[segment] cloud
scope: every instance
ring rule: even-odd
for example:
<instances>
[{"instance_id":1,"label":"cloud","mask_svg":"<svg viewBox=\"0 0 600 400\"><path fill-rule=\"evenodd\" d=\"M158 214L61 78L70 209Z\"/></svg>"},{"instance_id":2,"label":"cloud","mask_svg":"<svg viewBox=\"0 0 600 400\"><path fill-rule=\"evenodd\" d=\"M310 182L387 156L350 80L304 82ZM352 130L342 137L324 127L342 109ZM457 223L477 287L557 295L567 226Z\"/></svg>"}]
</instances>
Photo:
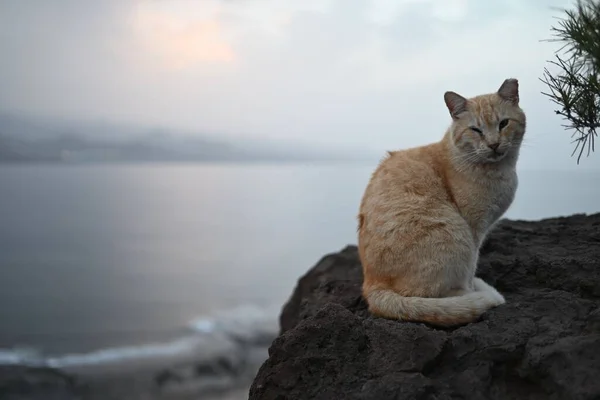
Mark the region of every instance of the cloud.
<instances>
[{"instance_id":1,"label":"cloud","mask_svg":"<svg viewBox=\"0 0 600 400\"><path fill-rule=\"evenodd\" d=\"M566 0L484 2L477 0L208 0L200 2L191 0L105 0L100 2L68 0L58 3L9 1L0 3L0 88L0 108L61 116L94 117L217 132L231 135L302 139L319 144L345 145L353 144L379 151L421 144L439 139L449 120L442 99L444 90L454 90L466 96L495 90L506 77L518 77L521 83L522 100L530 118L530 137L542 154L569 154L570 135L564 132L550 102L539 93L544 89L538 79L557 46L539 41L550 36L557 12L549 6L567 6ZM541 163L542 157L534 153L531 159Z\"/></svg>"},{"instance_id":2,"label":"cloud","mask_svg":"<svg viewBox=\"0 0 600 400\"><path fill-rule=\"evenodd\" d=\"M133 45L151 59L168 68L180 69L184 68L188 69L206 63L229 63L235 61L235 55L233 49L224 36L223 27L219 21L214 19L214 11L206 10L195 18L184 12L186 8L176 7L177 3L139 3L133 12L132 21Z\"/></svg>"}]
</instances>

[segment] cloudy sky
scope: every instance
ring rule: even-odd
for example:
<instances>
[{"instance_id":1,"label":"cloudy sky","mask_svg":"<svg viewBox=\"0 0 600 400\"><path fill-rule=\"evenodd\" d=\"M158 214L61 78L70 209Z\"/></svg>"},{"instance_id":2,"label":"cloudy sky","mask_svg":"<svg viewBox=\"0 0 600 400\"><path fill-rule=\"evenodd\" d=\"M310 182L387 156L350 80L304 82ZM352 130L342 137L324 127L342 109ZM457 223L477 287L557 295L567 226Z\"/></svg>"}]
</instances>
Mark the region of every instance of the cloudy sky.
<instances>
[{"instance_id":1,"label":"cloudy sky","mask_svg":"<svg viewBox=\"0 0 600 400\"><path fill-rule=\"evenodd\" d=\"M1 0L0 5L0 110L64 117L97 118L213 132L231 136L302 140L328 146L351 146L378 151L412 146L438 140L450 120L442 98L444 90L453 90L467 96L496 90L506 77L516 77L520 80L522 106L528 114L529 124L521 165L533 168L600 168L600 154L584 159L579 167L571 156L570 132L563 131L561 120L552 113L554 105L540 93L545 88L539 79L558 45L541 41L550 38L550 28L561 13L553 7L571 7L571 0L493 0L146 0Z\"/></svg>"}]
</instances>

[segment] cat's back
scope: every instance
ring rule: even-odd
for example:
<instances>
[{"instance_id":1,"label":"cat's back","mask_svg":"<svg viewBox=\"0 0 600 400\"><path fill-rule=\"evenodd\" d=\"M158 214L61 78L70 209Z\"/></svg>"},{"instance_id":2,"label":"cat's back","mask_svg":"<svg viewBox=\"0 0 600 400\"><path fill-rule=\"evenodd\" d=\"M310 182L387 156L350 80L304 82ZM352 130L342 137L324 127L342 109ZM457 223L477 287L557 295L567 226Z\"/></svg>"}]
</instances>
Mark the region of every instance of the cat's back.
<instances>
[{"instance_id":1,"label":"cat's back","mask_svg":"<svg viewBox=\"0 0 600 400\"><path fill-rule=\"evenodd\" d=\"M439 147L439 143L429 145L403 150L388 152L387 156L383 159L373 173L364 193L361 208L366 212L370 207L414 207L431 205L436 202L447 200L447 193L444 176L444 159L443 152Z\"/></svg>"}]
</instances>

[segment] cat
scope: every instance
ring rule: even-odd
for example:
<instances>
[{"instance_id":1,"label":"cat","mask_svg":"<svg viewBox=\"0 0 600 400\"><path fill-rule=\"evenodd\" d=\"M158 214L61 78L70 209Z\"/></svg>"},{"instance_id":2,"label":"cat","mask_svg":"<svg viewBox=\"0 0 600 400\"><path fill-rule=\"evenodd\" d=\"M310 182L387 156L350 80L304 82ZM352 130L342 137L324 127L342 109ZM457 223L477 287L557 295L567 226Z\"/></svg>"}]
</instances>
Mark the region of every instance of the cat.
<instances>
[{"instance_id":1,"label":"cat","mask_svg":"<svg viewBox=\"0 0 600 400\"><path fill-rule=\"evenodd\" d=\"M519 84L517 79L510 78L505 80L496 92L479 95L468 99L452 91L444 92L444 101L451 117L448 128L440 141L418 147L388 152L372 174L363 195L358 216L358 248L364 276L362 292L371 313L384 318L428 323L439 326L461 325L476 321L487 310L505 303L505 298L492 286L475 276L480 248L486 236L512 203L518 186L516 166L526 126L526 116L519 104Z\"/></svg>"}]
</instances>

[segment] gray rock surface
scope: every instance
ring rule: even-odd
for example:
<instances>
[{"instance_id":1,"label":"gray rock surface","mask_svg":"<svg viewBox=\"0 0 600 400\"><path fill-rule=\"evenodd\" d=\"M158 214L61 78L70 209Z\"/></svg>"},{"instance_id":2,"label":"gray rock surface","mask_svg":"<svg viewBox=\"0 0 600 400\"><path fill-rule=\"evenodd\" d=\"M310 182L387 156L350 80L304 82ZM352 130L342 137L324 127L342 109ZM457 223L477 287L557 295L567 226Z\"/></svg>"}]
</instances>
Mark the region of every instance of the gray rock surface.
<instances>
[{"instance_id":1,"label":"gray rock surface","mask_svg":"<svg viewBox=\"0 0 600 400\"><path fill-rule=\"evenodd\" d=\"M281 332L269 349L269 358L261 367L250 389L250 400L335 399L385 400L390 399L487 399L548 399L591 400L600 398L600 214L587 216L581 215L530 222L502 220L482 249L477 275L496 286L507 298L507 303L488 312L477 322L453 329L439 329L420 323L399 322L371 316L361 295L362 273L356 247L349 246L337 253L327 255L300 279L280 318Z\"/></svg>"}]
</instances>

